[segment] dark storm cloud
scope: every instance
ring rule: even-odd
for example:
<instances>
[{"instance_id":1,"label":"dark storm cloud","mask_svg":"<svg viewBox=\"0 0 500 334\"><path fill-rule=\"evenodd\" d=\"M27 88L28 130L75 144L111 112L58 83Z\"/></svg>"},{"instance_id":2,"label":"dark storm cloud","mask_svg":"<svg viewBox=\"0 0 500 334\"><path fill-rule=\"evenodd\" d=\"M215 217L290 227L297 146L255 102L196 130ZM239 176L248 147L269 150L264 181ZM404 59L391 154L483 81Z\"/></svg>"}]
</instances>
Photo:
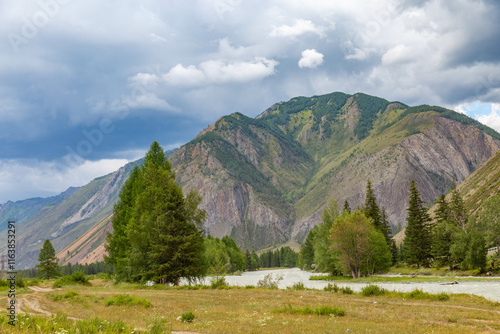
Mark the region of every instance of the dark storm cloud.
<instances>
[{"instance_id":1,"label":"dark storm cloud","mask_svg":"<svg viewBox=\"0 0 500 334\"><path fill-rule=\"evenodd\" d=\"M83 184L91 178L110 171L124 161L140 157L154 139L166 146L178 145L186 142L219 117L237 111L254 117L273 103L299 95L307 96L339 91L348 93L363 92L414 105L427 103L467 110L466 105L500 102L500 19L500 5L495 1L392 1L388 0L337 2L322 0L307 2L295 0L256 1L242 0L154 1L90 1L46 0L35 2L25 0L0 3L0 74L0 181L4 185L0 193L0 203L11 197L16 188L16 199L63 190L66 186ZM56 169L53 165L64 160L79 149L81 154L79 164ZM480 119L492 125L499 124L493 106L492 113ZM22 183L20 172L27 175Z\"/></svg>"}]
</instances>

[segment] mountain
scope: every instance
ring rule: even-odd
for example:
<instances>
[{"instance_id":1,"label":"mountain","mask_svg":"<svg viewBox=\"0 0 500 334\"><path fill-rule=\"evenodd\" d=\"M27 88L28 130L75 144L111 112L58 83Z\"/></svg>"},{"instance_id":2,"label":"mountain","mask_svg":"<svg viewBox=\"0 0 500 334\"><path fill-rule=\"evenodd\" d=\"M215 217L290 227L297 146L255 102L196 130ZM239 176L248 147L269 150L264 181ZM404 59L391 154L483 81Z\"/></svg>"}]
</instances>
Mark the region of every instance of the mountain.
<instances>
[{"instance_id":1,"label":"mountain","mask_svg":"<svg viewBox=\"0 0 500 334\"><path fill-rule=\"evenodd\" d=\"M45 198L33 198L14 202L10 201L0 205L0 232L1 232L7 229L7 222L12 220L18 223L22 222L30 218L38 211L44 207L57 204L69 197L79 189L78 187L70 187L64 192L56 196Z\"/></svg>"},{"instance_id":2,"label":"mountain","mask_svg":"<svg viewBox=\"0 0 500 334\"><path fill-rule=\"evenodd\" d=\"M500 134L470 118L445 108L426 106L413 107L360 93L352 95L333 93L327 95L295 98L287 102L277 103L254 119L235 113L221 118L198 135L194 140L180 148L171 158L179 182L185 190L197 188L203 197L202 207L209 213L205 227L207 232L215 236L231 235L242 247L259 249L286 242L301 243L310 229L320 220L322 210L330 197L336 198L341 205L347 199L353 208L363 205L366 182L370 178L380 205L386 208L389 219L393 225L405 221L409 180L415 179L425 201L431 201L445 191L456 179L459 183L496 152L500 146Z\"/></svg>"},{"instance_id":3,"label":"mountain","mask_svg":"<svg viewBox=\"0 0 500 334\"><path fill-rule=\"evenodd\" d=\"M449 188L455 178L460 183L500 148L500 134L468 117L440 107L424 106L413 107L360 93L352 95L337 92L321 96L299 97L273 105L254 119L237 113L222 117L170 156L177 182L187 191L196 187L204 198L200 206L208 212L205 231L215 236L231 235L243 249L262 249L287 243L293 247L302 242L310 229L320 220L322 211L331 196L341 204L347 199L353 209L363 205L367 178L371 180L374 191L380 205L385 207L390 221L394 225L405 222L408 191L410 180L415 179L425 201L431 201ZM110 230L109 215L120 188L133 166L128 165L118 171L93 181L56 205L44 208L19 225L18 244L23 250L19 264L26 268L35 265L39 248L45 238L51 239L62 263L87 261L100 256L106 230Z\"/></svg>"}]
</instances>

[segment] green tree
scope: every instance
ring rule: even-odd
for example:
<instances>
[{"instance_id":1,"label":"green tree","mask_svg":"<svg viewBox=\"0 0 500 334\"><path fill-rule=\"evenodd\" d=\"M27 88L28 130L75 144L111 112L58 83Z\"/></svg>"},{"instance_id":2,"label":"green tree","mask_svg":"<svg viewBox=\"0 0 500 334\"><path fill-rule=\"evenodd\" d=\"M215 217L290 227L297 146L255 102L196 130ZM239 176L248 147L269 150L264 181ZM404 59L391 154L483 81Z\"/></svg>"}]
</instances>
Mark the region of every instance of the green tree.
<instances>
[{"instance_id":1,"label":"green tree","mask_svg":"<svg viewBox=\"0 0 500 334\"><path fill-rule=\"evenodd\" d=\"M157 142L153 142L140 168L134 172L136 174L126 189L121 194L114 213L116 221L113 225L118 227L118 232L112 234L108 237L109 263L118 263L122 269L123 276L136 280L152 279L162 283L171 283L178 284L179 278L183 277L191 281L204 275L206 269L204 257L204 239L201 229L206 215L205 211L197 209L202 197L195 191L191 191L185 198L180 186L175 183L175 177L161 147ZM128 242L129 246L122 246Z\"/></svg>"},{"instance_id":2,"label":"green tree","mask_svg":"<svg viewBox=\"0 0 500 334\"><path fill-rule=\"evenodd\" d=\"M438 266L448 266L452 270L453 265L451 250L454 237L458 231L458 228L454 224L450 223L450 210L444 194L442 194L436 204L436 209L435 214L436 222L433 228L432 239L432 248L431 253L435 261Z\"/></svg>"},{"instance_id":3,"label":"green tree","mask_svg":"<svg viewBox=\"0 0 500 334\"><path fill-rule=\"evenodd\" d=\"M139 167L135 166L127 180L120 190L119 200L114 206L112 221L113 233L107 232L107 241L105 246L108 254L105 258L106 262L114 266L114 274L118 281L127 281L131 280L131 268L129 264L130 244L127 231L127 227L132 217L137 196L139 191L138 187L140 183L141 172Z\"/></svg>"},{"instance_id":4,"label":"green tree","mask_svg":"<svg viewBox=\"0 0 500 334\"><path fill-rule=\"evenodd\" d=\"M431 256L431 236L429 222L430 219L423 204L424 203L420 197L420 193L417 188L414 180L411 180L409 192L409 203L407 221L407 226L405 232L405 237L404 241L405 249L405 255L407 263L411 265L417 265L417 267L428 264Z\"/></svg>"},{"instance_id":5,"label":"green tree","mask_svg":"<svg viewBox=\"0 0 500 334\"><path fill-rule=\"evenodd\" d=\"M57 269L58 266L57 261L55 254L55 250L48 238L44 243L40 251L38 259L39 263L37 266L38 270L38 274L41 278L45 279L49 279L60 275Z\"/></svg>"},{"instance_id":6,"label":"green tree","mask_svg":"<svg viewBox=\"0 0 500 334\"><path fill-rule=\"evenodd\" d=\"M314 262L314 240L316 232L316 227L309 231L309 232L304 243L301 247L299 254L299 265L302 269L307 270L311 270Z\"/></svg>"},{"instance_id":7,"label":"green tree","mask_svg":"<svg viewBox=\"0 0 500 334\"><path fill-rule=\"evenodd\" d=\"M347 198L344 203L343 212L346 211L349 213L351 213L351 209L349 204L347 200Z\"/></svg>"},{"instance_id":8,"label":"green tree","mask_svg":"<svg viewBox=\"0 0 500 334\"><path fill-rule=\"evenodd\" d=\"M314 240L314 262L318 271L331 273L335 275L340 273L339 261L335 252L331 251L331 246L330 231L335 221L339 214L339 210L337 202L333 198L329 200L328 207L324 209L322 216L322 221L317 225Z\"/></svg>"},{"instance_id":9,"label":"green tree","mask_svg":"<svg viewBox=\"0 0 500 334\"><path fill-rule=\"evenodd\" d=\"M493 247L500 246L500 195L495 195L487 200L485 203L483 212L481 214L481 221L484 226L485 234L485 240L488 247ZM500 254L500 248L497 253Z\"/></svg>"},{"instance_id":10,"label":"green tree","mask_svg":"<svg viewBox=\"0 0 500 334\"><path fill-rule=\"evenodd\" d=\"M468 217L463 200L458 191L456 187L452 192L452 196L451 201L449 208L450 214L450 221L456 225L459 229L465 230L467 225Z\"/></svg>"},{"instance_id":11,"label":"green tree","mask_svg":"<svg viewBox=\"0 0 500 334\"><path fill-rule=\"evenodd\" d=\"M345 212L337 218L332 228L330 237L332 242L332 247L338 254L343 271L352 275L353 278L358 278L363 274L370 274L376 271L385 270L390 266L392 257L388 246L382 233L374 227L372 221L368 218L361 211L357 210L352 213Z\"/></svg>"},{"instance_id":12,"label":"green tree","mask_svg":"<svg viewBox=\"0 0 500 334\"><path fill-rule=\"evenodd\" d=\"M382 212L377 204L376 197L373 190L372 185L370 180L368 178L366 188L366 195L364 209L365 216L371 219L376 229L377 229L383 234L387 244L390 244L390 230L388 222L386 218L385 209L383 213L385 217L382 217Z\"/></svg>"}]
</instances>

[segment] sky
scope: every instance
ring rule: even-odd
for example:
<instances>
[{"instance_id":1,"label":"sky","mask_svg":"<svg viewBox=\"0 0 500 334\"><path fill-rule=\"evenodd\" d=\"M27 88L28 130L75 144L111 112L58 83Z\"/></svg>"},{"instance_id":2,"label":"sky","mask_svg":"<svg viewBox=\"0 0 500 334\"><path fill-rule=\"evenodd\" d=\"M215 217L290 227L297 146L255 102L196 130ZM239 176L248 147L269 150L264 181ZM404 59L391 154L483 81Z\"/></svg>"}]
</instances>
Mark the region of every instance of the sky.
<instances>
[{"instance_id":1,"label":"sky","mask_svg":"<svg viewBox=\"0 0 500 334\"><path fill-rule=\"evenodd\" d=\"M55 195L72 186L82 186L94 178L110 173L126 163L143 156L154 139L166 149L179 147L221 116L238 111L253 118L275 103L299 96L311 96L339 91L351 94L360 92L411 105L429 104L443 106L466 114L500 132L500 3L494 0L404 0L346 1L324 0L307 1L289 0L109 0L105 1L89 0L5 0L0 2L0 202Z\"/></svg>"}]
</instances>

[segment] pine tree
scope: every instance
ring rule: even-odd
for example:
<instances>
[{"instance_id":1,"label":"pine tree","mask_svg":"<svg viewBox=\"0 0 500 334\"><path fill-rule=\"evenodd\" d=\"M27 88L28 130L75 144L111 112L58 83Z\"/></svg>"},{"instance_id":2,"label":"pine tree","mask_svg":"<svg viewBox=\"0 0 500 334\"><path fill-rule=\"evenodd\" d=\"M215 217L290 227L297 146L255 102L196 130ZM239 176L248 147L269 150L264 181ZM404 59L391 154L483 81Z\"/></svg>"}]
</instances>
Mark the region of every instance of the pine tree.
<instances>
[{"instance_id":1,"label":"pine tree","mask_svg":"<svg viewBox=\"0 0 500 334\"><path fill-rule=\"evenodd\" d=\"M339 260L335 252L333 252L331 248L330 231L336 219L339 215L339 208L337 202L333 198L329 200L329 206L324 209L322 216L322 222L317 225L313 244L314 252L314 262L318 271L330 273L334 275L340 272Z\"/></svg>"},{"instance_id":2,"label":"pine tree","mask_svg":"<svg viewBox=\"0 0 500 334\"><path fill-rule=\"evenodd\" d=\"M404 240L406 260L408 264L420 266L423 265L427 265L431 256L430 252L431 248L431 239L430 228L428 223L430 219L420 197L420 193L417 188L414 180L411 180L410 188L408 213L407 220L407 226L405 232L405 238Z\"/></svg>"},{"instance_id":3,"label":"pine tree","mask_svg":"<svg viewBox=\"0 0 500 334\"><path fill-rule=\"evenodd\" d=\"M301 247L299 254L299 266L303 269L308 270L312 269L312 266L314 262L314 240L316 231L316 227L309 231L309 232L304 243Z\"/></svg>"},{"instance_id":4,"label":"pine tree","mask_svg":"<svg viewBox=\"0 0 500 334\"><path fill-rule=\"evenodd\" d=\"M456 227L450 223L450 210L444 194L442 194L437 202L436 215L435 213L436 222L433 229L432 242L432 255L435 261L438 266L449 266L452 270L453 264L451 254L451 249L454 236L457 232Z\"/></svg>"},{"instance_id":5,"label":"pine tree","mask_svg":"<svg viewBox=\"0 0 500 334\"><path fill-rule=\"evenodd\" d=\"M206 268L203 258L204 247L203 236L201 229L206 215L205 211L198 209L201 198L196 191L191 191L185 198L180 186L175 183L175 177L161 147L157 142L153 142L140 168L133 171L132 178L120 195L120 199L115 208L113 226L117 228L115 232L108 237L109 262L118 264L119 274L118 279L130 278L136 281L150 279L163 283L171 283L178 284L179 279L183 277L191 281L204 275Z\"/></svg>"},{"instance_id":6,"label":"pine tree","mask_svg":"<svg viewBox=\"0 0 500 334\"><path fill-rule=\"evenodd\" d=\"M38 259L39 263L37 266L40 277L44 279L49 279L60 275L57 269L58 266L54 248L49 240L45 240L45 241L40 251Z\"/></svg>"},{"instance_id":7,"label":"pine tree","mask_svg":"<svg viewBox=\"0 0 500 334\"><path fill-rule=\"evenodd\" d=\"M382 213L379 207L376 202L376 198L372 186L371 182L368 178L366 189L366 197L365 202L364 213L366 217L371 218L375 228L383 234L387 244L390 245L390 231L389 224L386 218L385 209L383 213L384 217L382 217Z\"/></svg>"},{"instance_id":8,"label":"pine tree","mask_svg":"<svg viewBox=\"0 0 500 334\"><path fill-rule=\"evenodd\" d=\"M449 222L450 218L450 209L448 204L446 200L446 196L442 193L436 204L437 206L435 213L436 211L436 219L438 223L445 221Z\"/></svg>"},{"instance_id":9,"label":"pine tree","mask_svg":"<svg viewBox=\"0 0 500 334\"><path fill-rule=\"evenodd\" d=\"M347 200L345 200L343 210L342 210L343 212L348 211L346 212L351 213L351 209L349 204Z\"/></svg>"},{"instance_id":10,"label":"pine tree","mask_svg":"<svg viewBox=\"0 0 500 334\"><path fill-rule=\"evenodd\" d=\"M466 229L468 217L463 200L458 191L456 187L452 192L452 197L450 207L450 218L451 222L455 224L459 228L465 231Z\"/></svg>"}]
</instances>

